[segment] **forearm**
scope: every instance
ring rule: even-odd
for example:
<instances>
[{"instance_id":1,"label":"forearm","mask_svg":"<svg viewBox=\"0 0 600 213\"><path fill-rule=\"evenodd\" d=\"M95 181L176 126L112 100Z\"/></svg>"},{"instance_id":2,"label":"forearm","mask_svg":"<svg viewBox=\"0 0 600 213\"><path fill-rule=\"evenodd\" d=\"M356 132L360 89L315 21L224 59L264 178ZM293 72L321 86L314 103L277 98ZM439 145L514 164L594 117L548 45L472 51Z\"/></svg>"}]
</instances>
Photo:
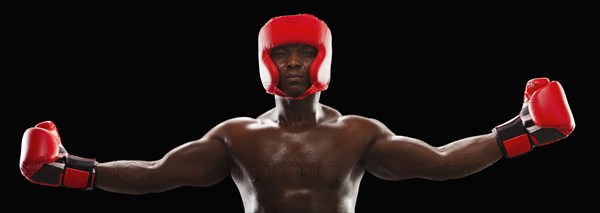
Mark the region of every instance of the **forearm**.
<instances>
[{"instance_id":1,"label":"forearm","mask_svg":"<svg viewBox=\"0 0 600 213\"><path fill-rule=\"evenodd\" d=\"M445 168L439 174L441 180L459 178L464 177L482 170L493 164L503 156L496 141L495 134L493 133L483 135L475 136L462 139L437 148L441 152L440 168Z\"/></svg>"},{"instance_id":2,"label":"forearm","mask_svg":"<svg viewBox=\"0 0 600 213\"><path fill-rule=\"evenodd\" d=\"M142 194L163 191L177 187L170 185L165 181L160 178L158 168L159 161L111 161L113 162L100 163L97 168L98 173L95 187L108 191L119 193L132 194Z\"/></svg>"}]
</instances>

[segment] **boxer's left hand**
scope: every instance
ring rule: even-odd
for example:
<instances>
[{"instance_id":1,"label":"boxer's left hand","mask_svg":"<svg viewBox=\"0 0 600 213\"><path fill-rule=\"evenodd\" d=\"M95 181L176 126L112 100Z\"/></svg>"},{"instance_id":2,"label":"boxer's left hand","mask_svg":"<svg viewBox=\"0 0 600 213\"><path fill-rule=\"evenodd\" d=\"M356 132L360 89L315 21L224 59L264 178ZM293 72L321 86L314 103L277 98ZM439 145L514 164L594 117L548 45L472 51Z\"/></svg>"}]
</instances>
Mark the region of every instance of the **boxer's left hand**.
<instances>
[{"instance_id":1,"label":"boxer's left hand","mask_svg":"<svg viewBox=\"0 0 600 213\"><path fill-rule=\"evenodd\" d=\"M535 78L528 81L525 89L523 106L519 115L505 123L494 128L498 144L505 157L510 158L516 157L530 152L535 147L549 144L563 139L570 135L575 127L574 119L563 88L558 81L551 81L547 78Z\"/></svg>"}]
</instances>

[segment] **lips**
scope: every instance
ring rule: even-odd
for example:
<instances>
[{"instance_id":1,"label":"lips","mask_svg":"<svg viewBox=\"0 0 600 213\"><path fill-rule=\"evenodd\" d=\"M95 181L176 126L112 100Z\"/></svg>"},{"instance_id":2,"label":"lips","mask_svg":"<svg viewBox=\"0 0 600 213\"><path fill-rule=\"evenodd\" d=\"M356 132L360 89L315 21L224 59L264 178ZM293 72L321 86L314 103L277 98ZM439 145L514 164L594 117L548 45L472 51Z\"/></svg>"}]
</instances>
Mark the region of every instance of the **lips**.
<instances>
[{"instance_id":1,"label":"lips","mask_svg":"<svg viewBox=\"0 0 600 213\"><path fill-rule=\"evenodd\" d=\"M301 75L290 75L285 77L287 78L285 79L301 79L305 78Z\"/></svg>"},{"instance_id":2,"label":"lips","mask_svg":"<svg viewBox=\"0 0 600 213\"><path fill-rule=\"evenodd\" d=\"M304 77L300 75L287 75L285 79L286 82L291 85L302 84L305 82Z\"/></svg>"}]
</instances>

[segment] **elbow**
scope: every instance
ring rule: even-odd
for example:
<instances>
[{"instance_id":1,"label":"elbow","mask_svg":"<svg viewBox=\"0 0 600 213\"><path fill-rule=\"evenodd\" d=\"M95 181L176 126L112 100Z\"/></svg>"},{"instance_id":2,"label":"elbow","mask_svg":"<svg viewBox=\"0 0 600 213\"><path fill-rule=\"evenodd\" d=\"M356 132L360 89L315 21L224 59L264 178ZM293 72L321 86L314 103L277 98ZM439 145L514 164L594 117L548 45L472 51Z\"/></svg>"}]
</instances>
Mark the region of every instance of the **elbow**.
<instances>
[{"instance_id":1,"label":"elbow","mask_svg":"<svg viewBox=\"0 0 600 213\"><path fill-rule=\"evenodd\" d=\"M436 181L444 181L462 178L466 177L478 171L479 166L476 163L467 161L459 160L455 159L453 156L449 156L442 153L436 161L432 164L427 165L422 167L420 174L426 179Z\"/></svg>"},{"instance_id":2,"label":"elbow","mask_svg":"<svg viewBox=\"0 0 600 213\"><path fill-rule=\"evenodd\" d=\"M130 181L127 185L129 185L127 194L138 195L163 192L177 187L172 180L170 180L167 169L160 161L151 161L144 165L144 169L136 173L132 173Z\"/></svg>"},{"instance_id":3,"label":"elbow","mask_svg":"<svg viewBox=\"0 0 600 213\"><path fill-rule=\"evenodd\" d=\"M480 164L476 164L472 163L474 164L450 164L443 166L442 167L440 174L435 180L444 181L448 180L464 178L469 176L482 170L483 169Z\"/></svg>"}]
</instances>

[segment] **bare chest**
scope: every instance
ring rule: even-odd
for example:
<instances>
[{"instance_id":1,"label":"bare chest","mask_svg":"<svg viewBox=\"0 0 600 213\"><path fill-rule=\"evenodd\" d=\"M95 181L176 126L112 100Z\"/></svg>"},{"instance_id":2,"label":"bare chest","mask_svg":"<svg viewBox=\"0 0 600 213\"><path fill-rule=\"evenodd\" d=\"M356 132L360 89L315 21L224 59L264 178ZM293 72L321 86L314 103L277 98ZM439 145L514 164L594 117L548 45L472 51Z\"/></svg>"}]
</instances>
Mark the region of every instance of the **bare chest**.
<instances>
[{"instance_id":1,"label":"bare chest","mask_svg":"<svg viewBox=\"0 0 600 213\"><path fill-rule=\"evenodd\" d=\"M296 132L280 131L276 129L267 129L249 132L241 136L230 145L232 157L236 164L234 177L238 177L257 184L267 184L273 186L284 184L288 186L297 185L302 187L319 186L324 184L332 187L352 177L353 172L359 162L366 147L366 143L357 138L345 133L341 130L326 128L316 128L309 131Z\"/></svg>"}]
</instances>

